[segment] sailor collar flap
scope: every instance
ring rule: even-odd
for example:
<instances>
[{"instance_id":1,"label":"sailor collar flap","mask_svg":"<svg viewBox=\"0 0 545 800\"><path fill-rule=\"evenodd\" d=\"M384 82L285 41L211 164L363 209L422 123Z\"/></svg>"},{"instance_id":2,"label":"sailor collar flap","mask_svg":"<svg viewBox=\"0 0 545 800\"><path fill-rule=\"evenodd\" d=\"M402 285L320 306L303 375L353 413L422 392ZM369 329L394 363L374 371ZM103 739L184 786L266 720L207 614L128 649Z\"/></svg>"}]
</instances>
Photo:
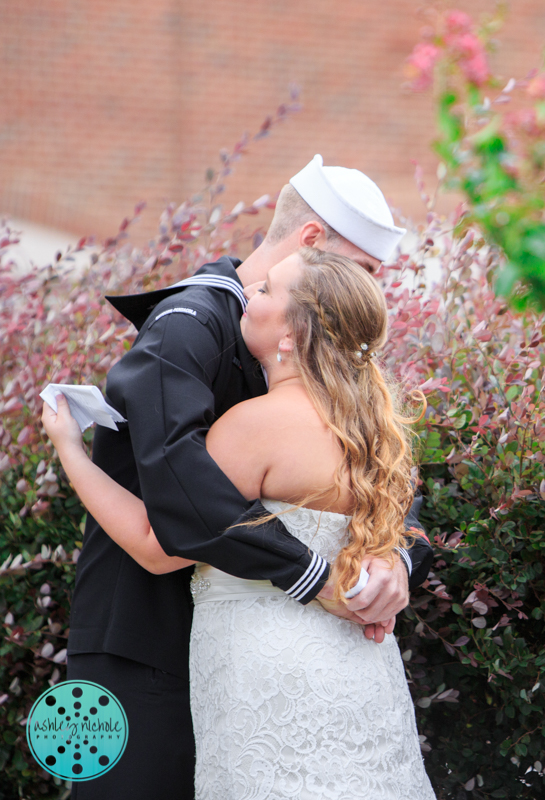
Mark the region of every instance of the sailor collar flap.
<instances>
[{"instance_id":1,"label":"sailor collar flap","mask_svg":"<svg viewBox=\"0 0 545 800\"><path fill-rule=\"evenodd\" d=\"M216 262L205 265L195 274L171 286L155 291L131 295L117 296L105 296L107 301L140 330L157 304L167 297L179 293L189 286L200 286L218 289L228 292L234 296L240 304L241 312L245 310L246 300L243 293L243 287L235 271L242 262L237 259L225 256Z\"/></svg>"}]
</instances>

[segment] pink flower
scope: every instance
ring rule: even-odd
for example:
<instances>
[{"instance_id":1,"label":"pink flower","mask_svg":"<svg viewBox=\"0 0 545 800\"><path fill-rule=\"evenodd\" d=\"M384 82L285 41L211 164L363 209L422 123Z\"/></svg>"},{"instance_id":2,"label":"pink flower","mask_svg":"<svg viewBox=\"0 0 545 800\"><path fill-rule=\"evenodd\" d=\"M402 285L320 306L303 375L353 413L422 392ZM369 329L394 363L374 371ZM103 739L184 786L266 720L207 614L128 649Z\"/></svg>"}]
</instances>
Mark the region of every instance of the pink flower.
<instances>
[{"instance_id":1,"label":"pink flower","mask_svg":"<svg viewBox=\"0 0 545 800\"><path fill-rule=\"evenodd\" d=\"M527 108L505 114L504 118L506 130L515 136L521 132L531 136L538 136L542 134L542 130L538 123L536 112L534 108Z\"/></svg>"},{"instance_id":2,"label":"pink flower","mask_svg":"<svg viewBox=\"0 0 545 800\"><path fill-rule=\"evenodd\" d=\"M468 80L473 83L479 86L484 84L488 78L490 73L484 48L482 43L476 35L470 32L463 33L451 33L445 37L445 42L452 53L456 56L461 69Z\"/></svg>"},{"instance_id":3,"label":"pink flower","mask_svg":"<svg viewBox=\"0 0 545 800\"><path fill-rule=\"evenodd\" d=\"M541 74L543 75L538 75L533 78L528 85L526 90L529 95L534 98L545 98L545 74Z\"/></svg>"},{"instance_id":4,"label":"pink flower","mask_svg":"<svg viewBox=\"0 0 545 800\"><path fill-rule=\"evenodd\" d=\"M413 50L406 63L405 74L412 80L412 88L416 90L422 90L428 87L432 83L433 75L433 67L440 53L440 49L433 44L420 42L416 45Z\"/></svg>"},{"instance_id":5,"label":"pink flower","mask_svg":"<svg viewBox=\"0 0 545 800\"><path fill-rule=\"evenodd\" d=\"M452 51L465 57L473 57L482 50L482 44L475 34L471 33L466 33L462 34L450 34L445 37L445 41L447 45Z\"/></svg>"},{"instance_id":6,"label":"pink flower","mask_svg":"<svg viewBox=\"0 0 545 800\"><path fill-rule=\"evenodd\" d=\"M445 20L447 29L450 32L454 32L461 33L470 32L473 26L472 19L464 12L457 10L451 10L447 15Z\"/></svg>"},{"instance_id":7,"label":"pink flower","mask_svg":"<svg viewBox=\"0 0 545 800\"><path fill-rule=\"evenodd\" d=\"M487 60L484 51L481 51L469 59L464 59L460 60L460 67L468 80L478 86L482 86L487 80L489 76L489 70Z\"/></svg>"}]
</instances>

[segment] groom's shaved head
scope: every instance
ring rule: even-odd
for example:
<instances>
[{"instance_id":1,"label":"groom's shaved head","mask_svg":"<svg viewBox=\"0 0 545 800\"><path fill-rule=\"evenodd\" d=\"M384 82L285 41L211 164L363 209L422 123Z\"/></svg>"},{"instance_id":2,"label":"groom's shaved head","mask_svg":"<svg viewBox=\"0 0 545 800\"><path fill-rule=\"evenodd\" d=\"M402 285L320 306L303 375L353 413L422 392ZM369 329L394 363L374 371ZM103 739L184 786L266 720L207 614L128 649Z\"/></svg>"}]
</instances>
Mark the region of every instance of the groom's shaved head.
<instances>
[{"instance_id":1,"label":"groom's shaved head","mask_svg":"<svg viewBox=\"0 0 545 800\"><path fill-rule=\"evenodd\" d=\"M307 204L291 184L287 184L283 187L278 199L273 220L267 234L266 238L269 244L276 244L284 240L294 231L309 221L317 221L323 226L328 242L343 238Z\"/></svg>"}]
</instances>

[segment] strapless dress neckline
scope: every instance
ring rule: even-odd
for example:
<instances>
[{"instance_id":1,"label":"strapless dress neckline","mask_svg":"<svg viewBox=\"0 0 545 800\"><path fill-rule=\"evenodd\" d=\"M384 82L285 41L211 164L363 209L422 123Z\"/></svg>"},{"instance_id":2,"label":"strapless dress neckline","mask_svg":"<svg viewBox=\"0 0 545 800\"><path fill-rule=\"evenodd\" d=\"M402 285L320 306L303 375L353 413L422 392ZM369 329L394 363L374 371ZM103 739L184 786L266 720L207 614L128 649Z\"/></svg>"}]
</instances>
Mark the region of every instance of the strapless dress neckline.
<instances>
[{"instance_id":1,"label":"strapless dress neckline","mask_svg":"<svg viewBox=\"0 0 545 800\"><path fill-rule=\"evenodd\" d=\"M284 501L262 498L261 503L269 513L277 514L290 533L298 538L314 551L331 563L339 552L348 542L348 527L351 517L340 513L302 507ZM239 600L251 597L260 597L276 595L286 598L286 594L268 580L247 580L233 576L204 563L197 563L191 581L190 588L195 604L231 600Z\"/></svg>"},{"instance_id":2,"label":"strapless dress neckline","mask_svg":"<svg viewBox=\"0 0 545 800\"><path fill-rule=\"evenodd\" d=\"M347 515L326 510L314 509L305 506L301 506L283 501L267 498L261 498L260 501L265 508L272 513L277 513L292 510L299 510L303 512L308 512L309 517L315 518L317 522L320 517L325 515L331 518L341 518L348 523L352 519L352 515Z\"/></svg>"}]
</instances>

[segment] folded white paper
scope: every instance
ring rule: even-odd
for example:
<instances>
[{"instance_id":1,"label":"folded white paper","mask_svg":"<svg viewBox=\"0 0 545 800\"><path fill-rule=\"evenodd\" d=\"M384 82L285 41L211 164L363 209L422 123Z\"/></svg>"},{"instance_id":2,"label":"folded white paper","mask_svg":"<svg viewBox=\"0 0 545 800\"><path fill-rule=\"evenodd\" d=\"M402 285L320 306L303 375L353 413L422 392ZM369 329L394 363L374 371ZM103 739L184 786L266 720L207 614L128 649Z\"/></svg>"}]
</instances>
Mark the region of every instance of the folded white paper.
<instances>
[{"instance_id":1,"label":"folded white paper","mask_svg":"<svg viewBox=\"0 0 545 800\"><path fill-rule=\"evenodd\" d=\"M72 415L79 425L82 432L94 423L114 430L118 430L116 423L127 421L116 410L107 403L98 387L90 385L77 385L55 384L49 383L39 395L56 413L57 409L56 395L62 393L67 400Z\"/></svg>"},{"instance_id":2,"label":"folded white paper","mask_svg":"<svg viewBox=\"0 0 545 800\"><path fill-rule=\"evenodd\" d=\"M351 599L361 592L367 584L369 579L369 574L362 566L360 576L356 585L344 593L345 599Z\"/></svg>"}]
</instances>

